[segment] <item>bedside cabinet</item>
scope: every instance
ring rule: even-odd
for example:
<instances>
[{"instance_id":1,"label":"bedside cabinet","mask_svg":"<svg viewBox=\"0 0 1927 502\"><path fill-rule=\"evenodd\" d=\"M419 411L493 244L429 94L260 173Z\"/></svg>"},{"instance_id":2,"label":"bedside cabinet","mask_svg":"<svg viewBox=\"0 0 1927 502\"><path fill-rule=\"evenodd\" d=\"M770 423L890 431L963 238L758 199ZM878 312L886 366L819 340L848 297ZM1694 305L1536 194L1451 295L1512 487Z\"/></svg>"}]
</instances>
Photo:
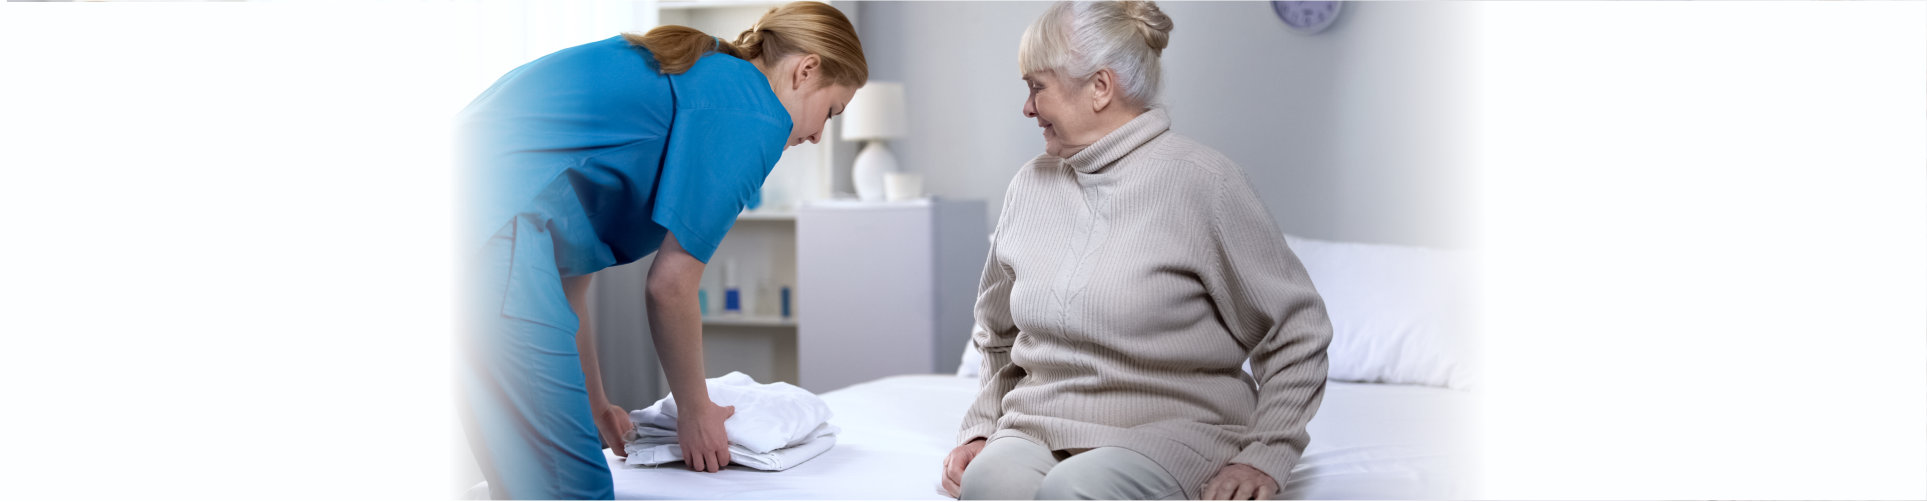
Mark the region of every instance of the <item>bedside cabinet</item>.
<instances>
[{"instance_id":1,"label":"bedside cabinet","mask_svg":"<svg viewBox=\"0 0 1927 502\"><path fill-rule=\"evenodd\" d=\"M799 386L817 394L885 376L954 372L973 325L972 313L977 288L989 248L985 203L980 200L923 199L897 202L828 201L805 205L797 215L797 346Z\"/></svg>"}]
</instances>

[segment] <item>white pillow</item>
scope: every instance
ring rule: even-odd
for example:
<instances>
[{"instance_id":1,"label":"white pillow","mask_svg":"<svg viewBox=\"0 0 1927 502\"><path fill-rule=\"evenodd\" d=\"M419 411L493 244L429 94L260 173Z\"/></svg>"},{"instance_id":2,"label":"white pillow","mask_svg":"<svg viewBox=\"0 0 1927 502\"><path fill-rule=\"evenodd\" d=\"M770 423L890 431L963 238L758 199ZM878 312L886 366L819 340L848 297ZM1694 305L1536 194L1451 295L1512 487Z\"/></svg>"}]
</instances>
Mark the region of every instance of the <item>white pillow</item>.
<instances>
[{"instance_id":1,"label":"white pillow","mask_svg":"<svg viewBox=\"0 0 1927 502\"><path fill-rule=\"evenodd\" d=\"M974 344L974 340L966 338L965 344L957 374L960 377L976 378L980 375L983 356L977 349ZM973 326L973 334L979 327Z\"/></svg>"},{"instance_id":2,"label":"white pillow","mask_svg":"<svg viewBox=\"0 0 1927 502\"><path fill-rule=\"evenodd\" d=\"M1342 381L1424 385L1467 390L1475 386L1468 313L1472 307L1472 260L1468 253L1415 247L1326 241L1285 235L1288 244L1304 265L1325 303L1335 333L1328 351L1328 379ZM958 377L979 377L982 356L968 339L957 373ZM1250 372L1249 360L1243 370Z\"/></svg>"},{"instance_id":3,"label":"white pillow","mask_svg":"<svg viewBox=\"0 0 1927 502\"><path fill-rule=\"evenodd\" d=\"M1473 261L1469 253L1416 247L1325 241L1286 235L1287 244L1303 263L1325 303L1335 334L1328 350L1329 380L1422 385L1460 389L1473 388L1475 377L1469 313L1473 307Z\"/></svg>"}]
</instances>

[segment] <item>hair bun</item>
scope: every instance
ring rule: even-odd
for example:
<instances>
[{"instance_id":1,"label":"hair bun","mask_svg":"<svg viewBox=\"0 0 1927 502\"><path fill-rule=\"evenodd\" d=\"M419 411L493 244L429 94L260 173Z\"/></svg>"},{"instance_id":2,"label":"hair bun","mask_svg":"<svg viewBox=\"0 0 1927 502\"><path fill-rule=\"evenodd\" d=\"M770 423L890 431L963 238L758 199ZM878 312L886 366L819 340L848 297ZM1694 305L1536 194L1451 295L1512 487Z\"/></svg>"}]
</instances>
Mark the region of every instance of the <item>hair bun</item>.
<instances>
[{"instance_id":1,"label":"hair bun","mask_svg":"<svg viewBox=\"0 0 1927 502\"><path fill-rule=\"evenodd\" d=\"M740 33L733 44L737 50L737 56L743 59L751 59L761 56L764 51L763 44L765 26L772 18L778 14L779 8L773 7L768 10L753 23L750 28Z\"/></svg>"},{"instance_id":2,"label":"hair bun","mask_svg":"<svg viewBox=\"0 0 1927 502\"><path fill-rule=\"evenodd\" d=\"M1173 27L1171 19L1161 11L1155 3L1151 1L1130 0L1122 2L1125 14L1138 22L1136 27L1148 45L1161 55L1161 50L1168 46L1169 40L1169 33Z\"/></svg>"}]
</instances>

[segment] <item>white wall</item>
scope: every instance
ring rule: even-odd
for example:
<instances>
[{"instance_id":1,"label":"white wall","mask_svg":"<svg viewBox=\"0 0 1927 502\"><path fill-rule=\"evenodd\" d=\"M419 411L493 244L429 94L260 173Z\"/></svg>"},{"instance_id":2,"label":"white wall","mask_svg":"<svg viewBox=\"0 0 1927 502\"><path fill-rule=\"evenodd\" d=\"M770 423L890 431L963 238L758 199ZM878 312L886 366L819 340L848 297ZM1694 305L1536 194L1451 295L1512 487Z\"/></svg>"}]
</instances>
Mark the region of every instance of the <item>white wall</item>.
<instances>
[{"instance_id":1,"label":"white wall","mask_svg":"<svg viewBox=\"0 0 1927 502\"><path fill-rule=\"evenodd\" d=\"M1241 164L1285 232L1317 238L1456 247L1469 244L1465 226L1472 173L1464 151L1465 97L1471 95L1464 54L1471 30L1468 6L1448 3L1350 2L1338 23L1319 35L1291 33L1264 2L1167 2L1159 5L1175 22L1170 46L1164 52L1166 102L1177 130L1219 150ZM1042 2L874 2L859 2L860 30L875 80L904 81L907 88L911 136L893 144L905 169L924 172L930 192L942 196L988 199L993 222L1006 186L1020 165L1043 150L1038 128L1019 112L1026 94L1017 74L1016 48L1023 29L1049 5Z\"/></svg>"}]
</instances>

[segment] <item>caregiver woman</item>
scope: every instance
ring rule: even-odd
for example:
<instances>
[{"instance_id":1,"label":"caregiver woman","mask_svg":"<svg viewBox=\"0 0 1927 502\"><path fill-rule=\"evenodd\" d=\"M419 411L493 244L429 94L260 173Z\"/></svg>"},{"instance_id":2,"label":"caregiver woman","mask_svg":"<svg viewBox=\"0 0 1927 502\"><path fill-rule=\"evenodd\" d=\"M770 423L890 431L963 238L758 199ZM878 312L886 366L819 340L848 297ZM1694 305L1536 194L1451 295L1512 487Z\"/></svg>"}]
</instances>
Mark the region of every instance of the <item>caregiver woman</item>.
<instances>
[{"instance_id":1,"label":"caregiver woman","mask_svg":"<svg viewBox=\"0 0 1927 502\"><path fill-rule=\"evenodd\" d=\"M1019 66L1030 91L1022 112L1044 130L1045 152L1020 169L1008 189L977 299L974 343L984 354L982 389L960 426L959 446L945 459L943 486L966 499L1265 499L1277 493L1309 441L1306 426L1322 399L1331 328L1321 299L1239 167L1220 153L1172 131L1167 113L1156 105L1161 54L1173 22L1151 2L1056 3L1026 31L1020 46ZM1251 375L1240 369L1249 356Z\"/></svg>"},{"instance_id":2,"label":"caregiver woman","mask_svg":"<svg viewBox=\"0 0 1927 502\"><path fill-rule=\"evenodd\" d=\"M730 462L723 422L734 411L711 403L705 386L697 290L706 264L742 210L759 204L760 187L786 147L820 140L827 119L840 112L867 78L867 66L856 33L844 14L822 3L797 2L773 9L731 42L683 26L662 26L641 35L627 34L559 51L512 70L471 103L461 115L461 171L469 180L460 247L473 255L459 384L468 437L494 497L524 499L612 499L612 480L601 448L624 452L620 435L630 427L626 411L609 403L603 389L585 298L593 272L656 254L646 282L647 312L658 355L678 408L679 441L691 470L714 472Z\"/></svg>"}]
</instances>

